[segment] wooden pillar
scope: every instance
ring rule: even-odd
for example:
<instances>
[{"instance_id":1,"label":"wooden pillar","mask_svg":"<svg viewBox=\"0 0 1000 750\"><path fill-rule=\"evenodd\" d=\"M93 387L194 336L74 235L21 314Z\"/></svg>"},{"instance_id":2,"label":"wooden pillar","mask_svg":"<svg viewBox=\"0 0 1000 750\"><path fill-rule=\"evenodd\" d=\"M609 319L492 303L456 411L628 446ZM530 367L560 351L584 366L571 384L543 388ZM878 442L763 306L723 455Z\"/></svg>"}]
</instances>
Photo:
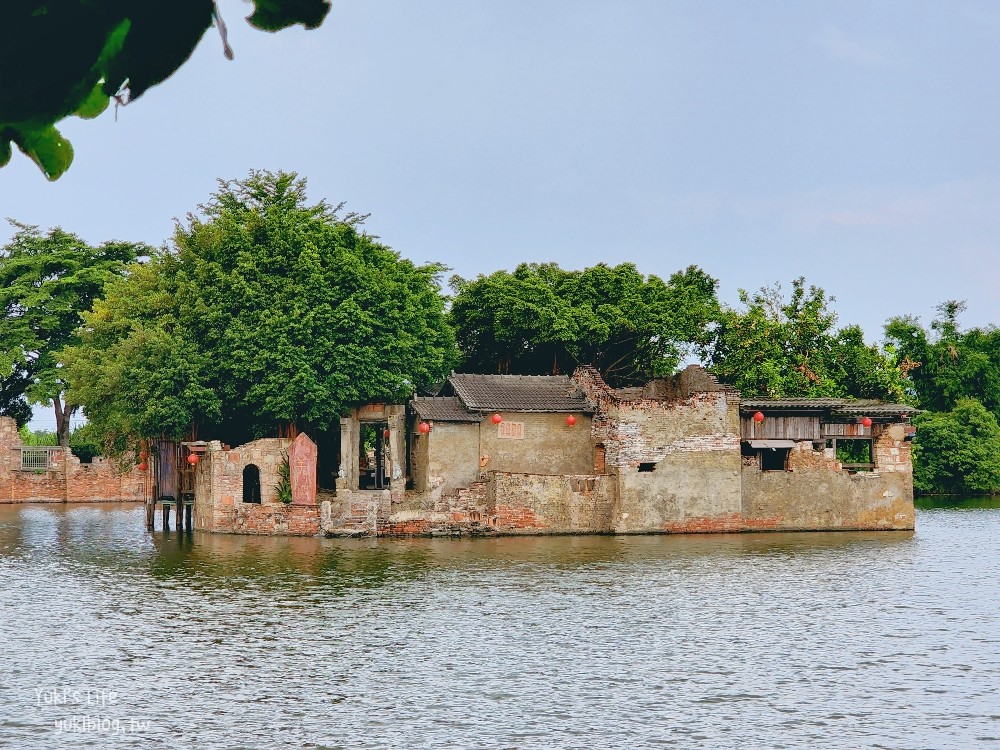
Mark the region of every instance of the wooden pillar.
<instances>
[{"instance_id":1,"label":"wooden pillar","mask_svg":"<svg viewBox=\"0 0 1000 750\"><path fill-rule=\"evenodd\" d=\"M162 508L162 523L163 531L169 531L169 506L163 503Z\"/></svg>"},{"instance_id":2,"label":"wooden pillar","mask_svg":"<svg viewBox=\"0 0 1000 750\"><path fill-rule=\"evenodd\" d=\"M187 530L190 531L192 530L192 523L193 505L191 504L185 503L185 521Z\"/></svg>"}]
</instances>

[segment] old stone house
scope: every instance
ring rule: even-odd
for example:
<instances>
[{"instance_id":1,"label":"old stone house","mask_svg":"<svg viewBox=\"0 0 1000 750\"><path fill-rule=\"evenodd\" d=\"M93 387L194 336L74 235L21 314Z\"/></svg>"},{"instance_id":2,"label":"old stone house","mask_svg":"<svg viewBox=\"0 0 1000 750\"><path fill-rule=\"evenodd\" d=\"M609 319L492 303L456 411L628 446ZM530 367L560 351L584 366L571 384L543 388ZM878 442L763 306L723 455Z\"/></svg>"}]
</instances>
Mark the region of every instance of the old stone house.
<instances>
[{"instance_id":1,"label":"old stone house","mask_svg":"<svg viewBox=\"0 0 1000 750\"><path fill-rule=\"evenodd\" d=\"M438 397L416 397L406 405L368 404L341 419L341 454L336 493L323 493L304 503L299 496L288 507L264 497L249 503L242 472L249 456L269 467L291 446L262 440L227 452L211 446L198 472L212 479L200 482L196 500L196 526L212 530L254 533L413 534L734 532L756 530L908 529L913 527L910 407L835 399L747 401L697 366L639 388L611 389L593 368L581 367L571 376L451 375Z\"/></svg>"}]
</instances>

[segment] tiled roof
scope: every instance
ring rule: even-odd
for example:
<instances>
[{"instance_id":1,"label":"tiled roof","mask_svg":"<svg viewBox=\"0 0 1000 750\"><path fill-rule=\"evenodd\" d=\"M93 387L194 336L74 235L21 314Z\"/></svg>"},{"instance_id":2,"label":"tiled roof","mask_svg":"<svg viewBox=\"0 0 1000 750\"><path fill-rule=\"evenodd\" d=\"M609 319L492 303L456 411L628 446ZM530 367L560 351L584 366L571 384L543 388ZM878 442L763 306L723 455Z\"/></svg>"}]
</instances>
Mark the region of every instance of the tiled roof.
<instances>
[{"instance_id":1,"label":"tiled roof","mask_svg":"<svg viewBox=\"0 0 1000 750\"><path fill-rule=\"evenodd\" d=\"M835 416L881 416L911 414L917 414L920 410L908 405L873 402L866 403L860 402L848 402L843 405L832 410L831 414Z\"/></svg>"},{"instance_id":2,"label":"tiled roof","mask_svg":"<svg viewBox=\"0 0 1000 750\"><path fill-rule=\"evenodd\" d=\"M742 400L740 406L743 411L766 409L783 410L821 410L836 407L850 403L848 399L836 398L788 398L784 399L772 399Z\"/></svg>"},{"instance_id":3,"label":"tiled roof","mask_svg":"<svg viewBox=\"0 0 1000 750\"><path fill-rule=\"evenodd\" d=\"M791 398L787 399L762 399L741 401L740 407L742 412L747 413L759 410L786 411L829 411L831 416L857 417L862 416L882 416L916 414L919 410L911 406L900 404L889 404L874 400L831 398Z\"/></svg>"},{"instance_id":4,"label":"tiled roof","mask_svg":"<svg viewBox=\"0 0 1000 750\"><path fill-rule=\"evenodd\" d=\"M460 374L452 373L447 384L468 410L480 412L493 411L531 412L572 412L593 413L593 407L568 376L536 376Z\"/></svg>"},{"instance_id":5,"label":"tiled roof","mask_svg":"<svg viewBox=\"0 0 1000 750\"><path fill-rule=\"evenodd\" d=\"M448 422L480 422L480 416L469 412L457 397L415 397L411 402L412 408L421 419L426 420Z\"/></svg>"}]
</instances>

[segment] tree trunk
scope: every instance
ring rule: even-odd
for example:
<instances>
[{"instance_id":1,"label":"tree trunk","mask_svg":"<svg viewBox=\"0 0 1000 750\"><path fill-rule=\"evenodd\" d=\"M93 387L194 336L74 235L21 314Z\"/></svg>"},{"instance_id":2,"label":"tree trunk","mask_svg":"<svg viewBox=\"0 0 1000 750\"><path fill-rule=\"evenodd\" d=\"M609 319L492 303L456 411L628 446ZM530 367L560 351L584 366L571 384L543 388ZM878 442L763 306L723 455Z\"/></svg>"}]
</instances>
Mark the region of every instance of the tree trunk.
<instances>
[{"instance_id":1,"label":"tree trunk","mask_svg":"<svg viewBox=\"0 0 1000 750\"><path fill-rule=\"evenodd\" d=\"M59 396L55 396L53 399L56 421L56 432L58 439L59 445L65 448L69 448L70 418L78 407L63 404Z\"/></svg>"}]
</instances>

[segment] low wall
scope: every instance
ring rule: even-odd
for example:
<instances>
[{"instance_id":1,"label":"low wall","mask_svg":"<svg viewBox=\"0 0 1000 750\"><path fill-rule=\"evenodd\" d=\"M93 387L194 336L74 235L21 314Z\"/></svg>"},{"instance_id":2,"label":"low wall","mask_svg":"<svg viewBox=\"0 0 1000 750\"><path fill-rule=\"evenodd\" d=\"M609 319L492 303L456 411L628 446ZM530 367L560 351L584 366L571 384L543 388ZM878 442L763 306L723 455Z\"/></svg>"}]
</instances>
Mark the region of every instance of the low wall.
<instances>
[{"instance_id":1,"label":"low wall","mask_svg":"<svg viewBox=\"0 0 1000 750\"><path fill-rule=\"evenodd\" d=\"M902 426L894 425L884 430L875 443L876 471L851 473L842 470L831 449L813 450L809 442L799 443L789 456L789 471L762 472L755 462L743 466L742 526L744 530L912 530L915 520L909 443L904 440Z\"/></svg>"},{"instance_id":2,"label":"low wall","mask_svg":"<svg viewBox=\"0 0 1000 750\"><path fill-rule=\"evenodd\" d=\"M90 463L83 463L68 450L54 450L47 470L21 471L21 441L15 421L8 417L0 417L0 503L102 502L136 502L144 500L144 482L146 478L137 468L122 472L114 462L98 457Z\"/></svg>"},{"instance_id":3,"label":"low wall","mask_svg":"<svg viewBox=\"0 0 1000 750\"><path fill-rule=\"evenodd\" d=\"M320 532L320 510L318 505L286 505L277 500L276 486L279 480L279 469L293 441L283 438L269 438L254 441L225 451L217 440L209 443L208 450L195 469L194 528L201 530L236 534L312 536ZM243 483L244 469L251 464L259 469L261 503L243 502Z\"/></svg>"}]
</instances>

